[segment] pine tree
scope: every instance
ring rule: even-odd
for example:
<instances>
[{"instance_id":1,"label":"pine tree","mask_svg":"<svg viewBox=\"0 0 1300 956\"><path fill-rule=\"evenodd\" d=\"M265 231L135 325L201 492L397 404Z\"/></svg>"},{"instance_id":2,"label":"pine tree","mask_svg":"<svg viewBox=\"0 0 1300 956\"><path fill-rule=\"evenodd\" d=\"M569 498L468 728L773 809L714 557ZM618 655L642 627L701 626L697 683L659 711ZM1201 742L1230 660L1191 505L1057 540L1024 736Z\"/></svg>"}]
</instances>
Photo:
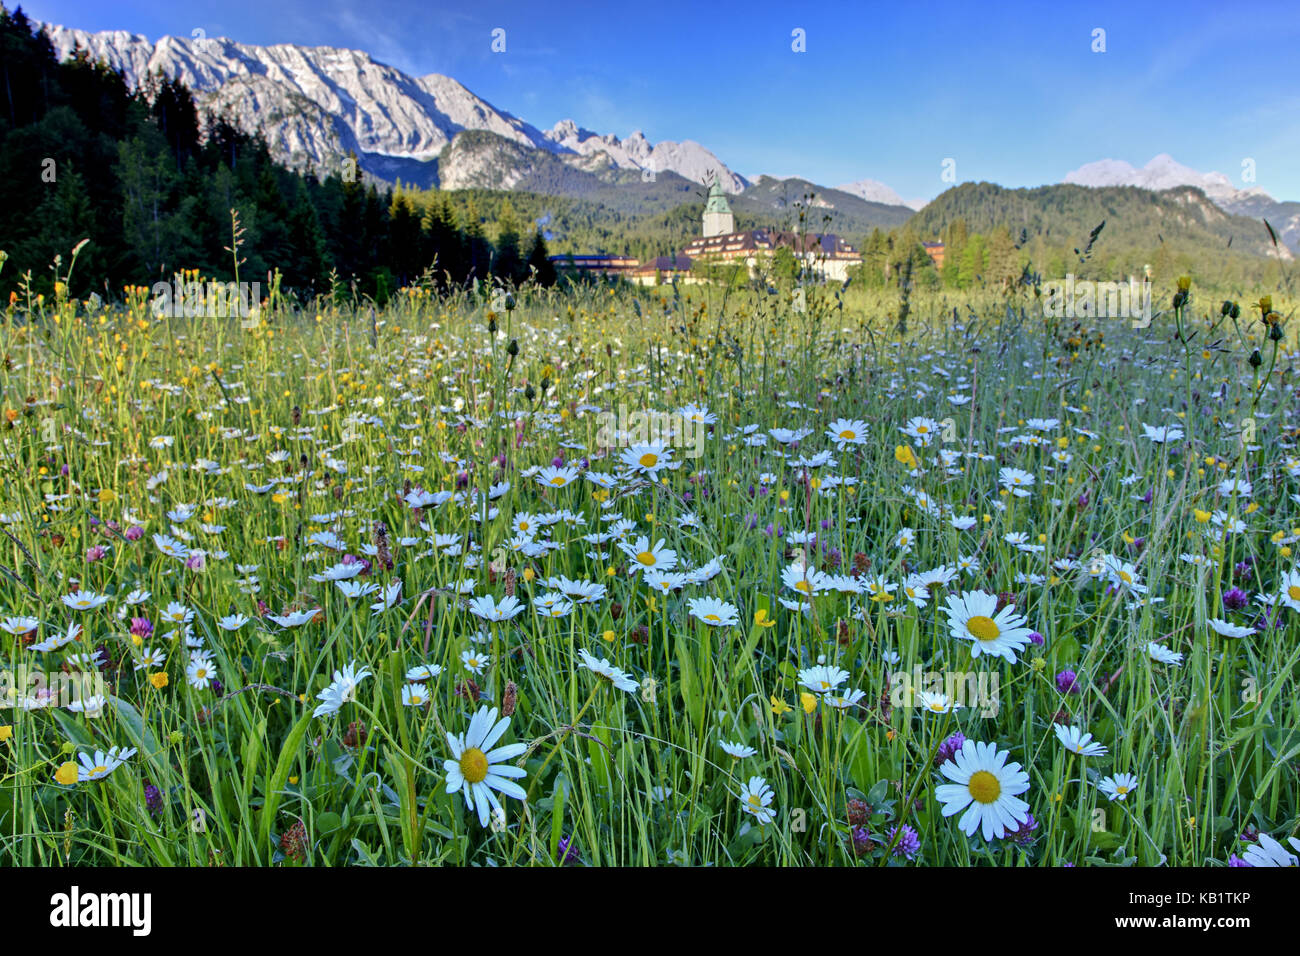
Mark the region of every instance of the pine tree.
<instances>
[{"instance_id":1,"label":"pine tree","mask_svg":"<svg viewBox=\"0 0 1300 956\"><path fill-rule=\"evenodd\" d=\"M1006 289L1022 274L1018 255L1006 226L999 226L989 234L987 252L986 281L995 288Z\"/></svg>"},{"instance_id":2,"label":"pine tree","mask_svg":"<svg viewBox=\"0 0 1300 956\"><path fill-rule=\"evenodd\" d=\"M983 282L986 269L985 253L986 241L982 234L976 233L970 237L963 250L958 275L958 286L963 289L970 288Z\"/></svg>"},{"instance_id":3,"label":"pine tree","mask_svg":"<svg viewBox=\"0 0 1300 956\"><path fill-rule=\"evenodd\" d=\"M498 222L498 232L492 271L499 280L517 285L523 277L523 262L520 251L519 229L513 206L507 199L501 210Z\"/></svg>"},{"instance_id":4,"label":"pine tree","mask_svg":"<svg viewBox=\"0 0 1300 956\"><path fill-rule=\"evenodd\" d=\"M148 83L149 96L152 102L151 110L174 158L177 172L183 171L185 162L199 150L199 128L196 108L191 93L179 78L167 78L159 68L151 77Z\"/></svg>"},{"instance_id":5,"label":"pine tree","mask_svg":"<svg viewBox=\"0 0 1300 956\"><path fill-rule=\"evenodd\" d=\"M389 210L389 225L386 257L400 285L408 285L417 280L428 263L427 244L420 221L410 200L404 194L396 193Z\"/></svg>"},{"instance_id":6,"label":"pine tree","mask_svg":"<svg viewBox=\"0 0 1300 956\"><path fill-rule=\"evenodd\" d=\"M553 286L557 280L557 273L554 265L550 260L542 231L540 228L535 231L527 259L526 267L528 276L537 284L544 287Z\"/></svg>"},{"instance_id":7,"label":"pine tree","mask_svg":"<svg viewBox=\"0 0 1300 956\"><path fill-rule=\"evenodd\" d=\"M476 203L471 199L464 215L463 225L465 252L464 274L456 277L457 281L466 283L487 278L490 268L492 256L492 249L484 235Z\"/></svg>"},{"instance_id":8,"label":"pine tree","mask_svg":"<svg viewBox=\"0 0 1300 956\"><path fill-rule=\"evenodd\" d=\"M288 226L293 248L290 259L283 268L285 281L289 286L304 289L323 286L328 273L328 263L325 237L316 211L310 200L310 195L305 180L300 179L297 184L294 202L289 215Z\"/></svg>"}]
</instances>

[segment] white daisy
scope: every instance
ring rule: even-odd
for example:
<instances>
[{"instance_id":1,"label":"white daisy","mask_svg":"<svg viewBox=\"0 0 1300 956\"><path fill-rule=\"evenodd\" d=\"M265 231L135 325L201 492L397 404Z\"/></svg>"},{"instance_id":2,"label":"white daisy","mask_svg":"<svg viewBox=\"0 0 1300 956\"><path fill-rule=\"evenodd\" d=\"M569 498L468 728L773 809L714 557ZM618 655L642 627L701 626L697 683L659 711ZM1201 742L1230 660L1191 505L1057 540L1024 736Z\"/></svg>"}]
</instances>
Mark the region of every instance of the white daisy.
<instances>
[{"instance_id":1,"label":"white daisy","mask_svg":"<svg viewBox=\"0 0 1300 956\"><path fill-rule=\"evenodd\" d=\"M211 660L206 657L194 655L187 666L186 671L187 680L192 688L206 690L213 679L217 677L216 669Z\"/></svg>"},{"instance_id":2,"label":"white daisy","mask_svg":"<svg viewBox=\"0 0 1300 956\"><path fill-rule=\"evenodd\" d=\"M1104 745L1093 741L1091 733L1084 732L1077 726L1066 726L1062 724L1055 724L1054 728L1056 735L1064 748L1071 753L1082 756L1102 756L1107 753L1107 749Z\"/></svg>"},{"instance_id":3,"label":"white daisy","mask_svg":"<svg viewBox=\"0 0 1300 956\"><path fill-rule=\"evenodd\" d=\"M1284 573L1280 582L1278 598L1285 605L1295 611L1300 611L1300 571L1291 570Z\"/></svg>"},{"instance_id":4,"label":"white daisy","mask_svg":"<svg viewBox=\"0 0 1300 956\"><path fill-rule=\"evenodd\" d=\"M833 421L826 427L825 435L842 451L848 445L859 445L866 441L868 428L865 421L840 418Z\"/></svg>"},{"instance_id":5,"label":"white daisy","mask_svg":"<svg viewBox=\"0 0 1300 956\"><path fill-rule=\"evenodd\" d=\"M944 693L921 691L916 695L918 705L922 710L938 714L946 714L962 706Z\"/></svg>"},{"instance_id":6,"label":"white daisy","mask_svg":"<svg viewBox=\"0 0 1300 956\"><path fill-rule=\"evenodd\" d=\"M430 696L424 685L419 683L411 683L403 686L402 691L402 702L404 706L421 707L430 702Z\"/></svg>"},{"instance_id":7,"label":"white daisy","mask_svg":"<svg viewBox=\"0 0 1300 956\"><path fill-rule=\"evenodd\" d=\"M73 594L63 595L62 600L63 604L73 610L93 610L103 606L109 599L107 595L101 595L91 591L79 591Z\"/></svg>"},{"instance_id":8,"label":"white daisy","mask_svg":"<svg viewBox=\"0 0 1300 956\"><path fill-rule=\"evenodd\" d=\"M655 569L668 572L677 566L677 555L675 551L666 548L664 539L659 539L652 547L647 536L638 536L635 542L619 542L618 546L632 561L629 566L631 574L648 569Z\"/></svg>"},{"instance_id":9,"label":"white daisy","mask_svg":"<svg viewBox=\"0 0 1300 956\"><path fill-rule=\"evenodd\" d=\"M524 610L524 605L513 595L504 597L498 604L492 595L487 595L471 599L467 607L476 616L487 621L502 621L511 619Z\"/></svg>"},{"instance_id":10,"label":"white daisy","mask_svg":"<svg viewBox=\"0 0 1300 956\"><path fill-rule=\"evenodd\" d=\"M1155 642L1149 642L1146 649L1149 657L1157 663L1167 664L1173 666L1181 666L1183 659L1183 654L1174 652L1169 648Z\"/></svg>"},{"instance_id":11,"label":"white daisy","mask_svg":"<svg viewBox=\"0 0 1300 956\"><path fill-rule=\"evenodd\" d=\"M753 748L738 742L734 743L720 740L719 744L722 750L730 756L738 760L756 755L757 751Z\"/></svg>"},{"instance_id":12,"label":"white daisy","mask_svg":"<svg viewBox=\"0 0 1300 956\"><path fill-rule=\"evenodd\" d=\"M1030 629L1024 627L1025 618L1015 614L1015 606L1010 604L997 612L997 596L983 591L963 592L960 596L949 595L946 600L946 610L951 635L955 638L971 642L971 657L977 658L983 654L1002 657L1013 664L1016 660L1016 653L1030 643Z\"/></svg>"},{"instance_id":13,"label":"white daisy","mask_svg":"<svg viewBox=\"0 0 1300 956\"><path fill-rule=\"evenodd\" d=\"M755 816L760 825L765 825L775 820L775 811L770 805L775 794L763 778L759 776L753 776L743 785L739 795L741 802L742 810Z\"/></svg>"},{"instance_id":14,"label":"white daisy","mask_svg":"<svg viewBox=\"0 0 1300 956\"><path fill-rule=\"evenodd\" d=\"M949 817L965 810L958 827L969 836L981 829L985 841L1003 837L1007 831L1017 829L1028 817L1029 805L1017 796L1029 789L1029 775L1021 770L1019 763L1006 763L1010 752L998 750L995 744L979 742L968 739L954 756L940 767L940 772L954 783L937 786L934 796L943 804L942 816Z\"/></svg>"},{"instance_id":15,"label":"white daisy","mask_svg":"<svg viewBox=\"0 0 1300 956\"><path fill-rule=\"evenodd\" d=\"M1245 637L1255 633L1254 629L1250 627L1241 627L1224 620L1215 618L1210 618L1207 622L1214 631L1223 637L1233 639Z\"/></svg>"},{"instance_id":16,"label":"white daisy","mask_svg":"<svg viewBox=\"0 0 1300 956\"><path fill-rule=\"evenodd\" d=\"M1247 848L1242 855L1243 861L1253 867L1300 867L1300 860L1279 842L1267 834L1259 833L1259 842ZM1300 840L1292 837L1287 840L1295 850L1300 851Z\"/></svg>"},{"instance_id":17,"label":"white daisy","mask_svg":"<svg viewBox=\"0 0 1300 956\"><path fill-rule=\"evenodd\" d=\"M620 462L631 472L647 475L653 479L660 470L670 466L673 449L660 442L643 445L634 445L624 450L620 457Z\"/></svg>"},{"instance_id":18,"label":"white daisy","mask_svg":"<svg viewBox=\"0 0 1300 956\"><path fill-rule=\"evenodd\" d=\"M1122 773L1103 778L1098 784L1098 789L1107 796L1110 801L1124 801L1128 795L1136 789L1138 781L1135 775Z\"/></svg>"},{"instance_id":19,"label":"white daisy","mask_svg":"<svg viewBox=\"0 0 1300 956\"><path fill-rule=\"evenodd\" d=\"M799 683L814 693L826 693L832 691L849 678L848 672L830 665L818 665L813 667L800 670L798 674Z\"/></svg>"},{"instance_id":20,"label":"white daisy","mask_svg":"<svg viewBox=\"0 0 1300 956\"><path fill-rule=\"evenodd\" d=\"M507 717L497 720L498 709L484 706L472 717L467 731L457 737L448 732L447 739L453 759L444 760L447 793L463 792L468 809L475 810L481 826L488 826L491 808L505 813L494 791L522 801L526 799L526 792L513 780L525 777L527 772L523 768L502 763L527 751L527 744L515 743L491 749L509 728L511 718Z\"/></svg>"},{"instance_id":21,"label":"white daisy","mask_svg":"<svg viewBox=\"0 0 1300 956\"><path fill-rule=\"evenodd\" d=\"M351 662L341 669L334 671L332 683L318 693L317 698L323 702L313 712L314 716L328 716L338 712L344 704L355 699L357 688L361 681L373 673L365 665L357 671L355 662Z\"/></svg>"},{"instance_id":22,"label":"white daisy","mask_svg":"<svg viewBox=\"0 0 1300 956\"><path fill-rule=\"evenodd\" d=\"M127 760L137 752L135 748L120 749L114 746L106 753L99 750L94 751L93 756L85 753L77 754L82 766L78 768L78 782L84 782L102 779L124 764Z\"/></svg>"},{"instance_id":23,"label":"white daisy","mask_svg":"<svg viewBox=\"0 0 1300 956\"><path fill-rule=\"evenodd\" d=\"M636 690L639 685L626 673L613 665L606 659L598 659L584 649L580 649L581 666L590 670L603 680L607 682L617 689L630 692Z\"/></svg>"},{"instance_id":24,"label":"white daisy","mask_svg":"<svg viewBox=\"0 0 1300 956\"><path fill-rule=\"evenodd\" d=\"M735 606L712 597L692 598L688 603L689 614L708 625L715 626L737 625L739 621L739 611Z\"/></svg>"}]
</instances>

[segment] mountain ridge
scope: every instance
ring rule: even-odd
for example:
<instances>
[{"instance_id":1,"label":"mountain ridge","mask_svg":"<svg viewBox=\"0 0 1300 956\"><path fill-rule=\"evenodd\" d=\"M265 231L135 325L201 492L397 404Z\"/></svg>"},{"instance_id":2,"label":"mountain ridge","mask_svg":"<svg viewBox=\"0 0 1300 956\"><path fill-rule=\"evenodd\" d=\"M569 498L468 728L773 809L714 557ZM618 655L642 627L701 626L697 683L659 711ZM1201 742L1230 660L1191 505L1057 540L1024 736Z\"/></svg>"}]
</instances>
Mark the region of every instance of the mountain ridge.
<instances>
[{"instance_id":1,"label":"mountain ridge","mask_svg":"<svg viewBox=\"0 0 1300 956\"><path fill-rule=\"evenodd\" d=\"M924 212L936 200L907 200L878 180L862 179L833 188L817 186L802 178L758 176L752 182L732 170L701 143L690 140L651 143L639 129L624 138L588 130L569 118L543 130L477 96L454 78L433 72L415 78L356 49L279 44L258 46L221 38L164 36L155 41L125 30L90 32L45 23L44 28L61 59L79 47L123 72L129 85L138 86L157 69L187 84L203 113L227 116L247 131L263 133L274 156L295 170L338 171L349 153L356 154L360 173L377 181L426 187L528 190L578 199L607 194L610 186L625 189L640 179L636 195L657 210L717 175L739 210L761 217L790 207L796 193L816 191L813 205L835 210L834 229L846 233L896 225ZM1191 186L1227 215L1269 220L1284 245L1300 251L1300 202L1280 202L1260 188L1237 189L1222 173L1200 173L1161 153L1141 168L1113 158L1090 162L1066 174L1062 184L1096 189L1132 186L1156 192Z\"/></svg>"},{"instance_id":2,"label":"mountain ridge","mask_svg":"<svg viewBox=\"0 0 1300 956\"><path fill-rule=\"evenodd\" d=\"M1106 159L1090 162L1066 174L1062 183L1096 188L1122 186L1133 186L1159 192L1184 186L1198 187L1214 204L1228 214L1269 221L1277 232L1282 243L1293 249L1300 250L1300 202L1277 200L1260 187L1236 188L1225 174L1215 171L1203 173L1179 163L1169 153L1160 153L1139 169L1124 160Z\"/></svg>"},{"instance_id":3,"label":"mountain ridge","mask_svg":"<svg viewBox=\"0 0 1300 956\"><path fill-rule=\"evenodd\" d=\"M615 169L636 169L651 175L674 173L698 182L719 175L725 191L738 194L749 184L706 148L695 141L649 143L639 130L625 139L588 132L569 119L546 132L482 99L453 78L433 73L414 78L357 50L284 44L260 46L220 38L163 36L154 44L145 36L124 31L89 32L45 23L44 28L61 60L78 48L122 71L129 85L139 87L156 70L187 84L204 114L226 114L247 131L263 131L275 157L295 169L338 170L349 152L356 153L361 171L391 183L394 172L410 172L436 159L462 131L484 130L517 145L548 153L582 168L603 164Z\"/></svg>"}]
</instances>

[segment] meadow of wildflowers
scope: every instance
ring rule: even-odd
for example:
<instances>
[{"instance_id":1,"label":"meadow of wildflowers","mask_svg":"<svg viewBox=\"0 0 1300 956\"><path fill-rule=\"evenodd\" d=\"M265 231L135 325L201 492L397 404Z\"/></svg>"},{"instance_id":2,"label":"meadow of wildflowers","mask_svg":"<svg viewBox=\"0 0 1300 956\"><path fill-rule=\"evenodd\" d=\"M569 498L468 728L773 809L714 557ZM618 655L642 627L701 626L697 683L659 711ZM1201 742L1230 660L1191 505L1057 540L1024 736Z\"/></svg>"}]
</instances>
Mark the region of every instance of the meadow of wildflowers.
<instances>
[{"instance_id":1,"label":"meadow of wildflowers","mask_svg":"<svg viewBox=\"0 0 1300 956\"><path fill-rule=\"evenodd\" d=\"M914 301L905 329L872 300L811 288L799 312L765 292L702 286L432 296L412 288L384 308L268 305L257 321L154 317L140 291L115 308L65 298L16 304L0 324L4 409L0 532L0 857L20 864L303 865L1295 865L1297 856L1300 474L1295 345L1282 302L1213 302L1183 283L1150 325L1046 319L1035 300Z\"/></svg>"}]
</instances>

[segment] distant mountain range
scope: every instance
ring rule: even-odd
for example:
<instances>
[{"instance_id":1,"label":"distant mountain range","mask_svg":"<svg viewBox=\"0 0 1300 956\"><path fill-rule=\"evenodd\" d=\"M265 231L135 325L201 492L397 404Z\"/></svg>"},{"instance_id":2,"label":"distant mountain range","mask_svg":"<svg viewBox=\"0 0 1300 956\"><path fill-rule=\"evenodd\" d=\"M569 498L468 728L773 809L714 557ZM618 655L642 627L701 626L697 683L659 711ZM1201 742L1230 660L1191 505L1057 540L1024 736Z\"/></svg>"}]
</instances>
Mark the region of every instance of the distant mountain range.
<instances>
[{"instance_id":1,"label":"distant mountain range","mask_svg":"<svg viewBox=\"0 0 1300 956\"><path fill-rule=\"evenodd\" d=\"M482 151L466 149L443 155L463 131L482 131L524 150L539 151L585 172L632 171L649 174L672 173L696 182L719 175L727 192L740 193L748 184L703 146L691 141L650 143L638 130L624 140L591 132L566 119L545 132L493 106L450 77L434 74L414 78L357 50L284 44L264 47L218 38L162 38L153 44L145 36L119 31L93 33L48 24L46 30L61 59L79 46L123 72L134 86L155 70L182 80L194 93L202 111L227 115L249 130L262 130L276 158L295 168L338 169L349 152L355 152L361 169L380 179L426 186L446 182L451 188L495 174L498 188L514 188L513 178L526 178L519 170L494 163L484 166Z\"/></svg>"},{"instance_id":2,"label":"distant mountain range","mask_svg":"<svg viewBox=\"0 0 1300 956\"><path fill-rule=\"evenodd\" d=\"M1067 174L1063 182L1091 187L1134 186L1155 191L1162 191L1184 186L1198 187L1211 201L1226 213L1257 219L1267 219L1287 246L1300 251L1300 202L1277 200L1260 188L1236 189L1226 175L1218 172L1201 173L1177 162L1169 154L1159 154L1139 170L1125 161L1107 159L1087 164Z\"/></svg>"},{"instance_id":3,"label":"distant mountain range","mask_svg":"<svg viewBox=\"0 0 1300 956\"><path fill-rule=\"evenodd\" d=\"M919 210L927 204L928 200L922 199L905 200L894 190L885 184L869 179L863 179L836 187L838 191L856 196L870 202L893 206L904 206L913 210Z\"/></svg>"},{"instance_id":4,"label":"distant mountain range","mask_svg":"<svg viewBox=\"0 0 1300 956\"><path fill-rule=\"evenodd\" d=\"M339 171L349 153L355 153L361 173L374 180L429 188L511 190L597 201L626 214L657 214L700 198L700 184L719 176L738 214L779 223L802 214L809 228L852 234L896 226L914 217L918 229L940 228L956 204L906 200L885 184L868 178L829 189L799 178L760 176L752 182L732 170L704 145L691 141L650 143L639 130L624 138L590 131L567 119L544 131L482 99L454 79L437 73L414 78L357 50L292 45L256 46L219 38L149 38L119 30L95 33L49 25L45 26L57 53L65 58L78 46L123 72L129 84L139 85L156 70L180 79L192 90L203 113L226 116L247 131L261 131L276 158L292 168ZM1066 175L1065 184L1097 188L1132 186L1156 192L1173 190L1168 202L1196 206L1199 217L1214 217L1195 200L1185 200L1187 187L1201 190L1208 206L1232 217L1267 218L1286 245L1300 250L1300 202L1279 202L1258 188L1237 189L1220 173L1202 174L1160 154L1141 169L1110 158L1086 165ZM1028 197L1039 197L1039 191L1017 190Z\"/></svg>"},{"instance_id":5,"label":"distant mountain range","mask_svg":"<svg viewBox=\"0 0 1300 956\"><path fill-rule=\"evenodd\" d=\"M1226 255L1273 256L1289 261L1295 256L1285 245L1275 251L1264 227L1258 220L1225 212L1197 186L1177 186L1157 191L1133 186L1088 186L1067 183L1031 188L1010 189L990 183L964 183L943 193L908 221L919 235L941 235L946 227L960 218L971 233L988 233L998 227L1006 227L1013 239L1042 237L1051 248L1084 247L1092 230L1105 222L1097 252L1103 258L1116 253L1154 250L1164 244L1179 252L1221 257Z\"/></svg>"}]
</instances>

